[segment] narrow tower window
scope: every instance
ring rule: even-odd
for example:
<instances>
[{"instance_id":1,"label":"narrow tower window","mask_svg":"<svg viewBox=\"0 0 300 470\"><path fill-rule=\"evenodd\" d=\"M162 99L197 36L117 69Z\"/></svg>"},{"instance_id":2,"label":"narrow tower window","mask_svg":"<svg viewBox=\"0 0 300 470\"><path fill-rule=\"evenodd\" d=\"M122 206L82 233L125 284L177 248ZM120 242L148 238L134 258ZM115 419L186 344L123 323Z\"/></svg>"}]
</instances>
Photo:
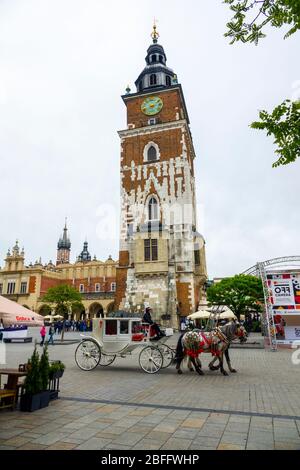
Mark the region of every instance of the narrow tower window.
<instances>
[{"instance_id":1,"label":"narrow tower window","mask_svg":"<svg viewBox=\"0 0 300 470\"><path fill-rule=\"evenodd\" d=\"M152 55L152 62L157 62L157 56L156 55Z\"/></svg>"},{"instance_id":2,"label":"narrow tower window","mask_svg":"<svg viewBox=\"0 0 300 470\"><path fill-rule=\"evenodd\" d=\"M148 149L148 153L147 158L148 162L156 161L157 159L157 152L154 146L153 145Z\"/></svg>"},{"instance_id":3,"label":"narrow tower window","mask_svg":"<svg viewBox=\"0 0 300 470\"><path fill-rule=\"evenodd\" d=\"M171 80L170 76L166 76L166 84L167 86L171 86Z\"/></svg>"},{"instance_id":4,"label":"narrow tower window","mask_svg":"<svg viewBox=\"0 0 300 470\"><path fill-rule=\"evenodd\" d=\"M149 221L158 219L158 205L157 200L153 197L151 197L148 206L148 217Z\"/></svg>"},{"instance_id":5,"label":"narrow tower window","mask_svg":"<svg viewBox=\"0 0 300 470\"><path fill-rule=\"evenodd\" d=\"M156 74L151 74L150 77L150 86L152 85L156 85L157 83L157 78Z\"/></svg>"},{"instance_id":6,"label":"narrow tower window","mask_svg":"<svg viewBox=\"0 0 300 470\"><path fill-rule=\"evenodd\" d=\"M163 56L161 55L159 55L159 62L162 63L163 63Z\"/></svg>"}]
</instances>

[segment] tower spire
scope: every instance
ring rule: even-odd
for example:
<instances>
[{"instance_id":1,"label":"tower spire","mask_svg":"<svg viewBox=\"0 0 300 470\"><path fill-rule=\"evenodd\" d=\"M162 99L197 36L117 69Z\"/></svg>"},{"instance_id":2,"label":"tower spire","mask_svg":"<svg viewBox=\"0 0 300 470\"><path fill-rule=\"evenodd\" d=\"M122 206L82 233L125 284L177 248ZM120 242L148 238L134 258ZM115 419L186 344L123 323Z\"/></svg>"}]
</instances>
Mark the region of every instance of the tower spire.
<instances>
[{"instance_id":1,"label":"tower spire","mask_svg":"<svg viewBox=\"0 0 300 470\"><path fill-rule=\"evenodd\" d=\"M153 30L151 34L152 40L153 38L153 43L157 45L158 39L160 36L158 32L157 31L157 20L154 18Z\"/></svg>"}]
</instances>

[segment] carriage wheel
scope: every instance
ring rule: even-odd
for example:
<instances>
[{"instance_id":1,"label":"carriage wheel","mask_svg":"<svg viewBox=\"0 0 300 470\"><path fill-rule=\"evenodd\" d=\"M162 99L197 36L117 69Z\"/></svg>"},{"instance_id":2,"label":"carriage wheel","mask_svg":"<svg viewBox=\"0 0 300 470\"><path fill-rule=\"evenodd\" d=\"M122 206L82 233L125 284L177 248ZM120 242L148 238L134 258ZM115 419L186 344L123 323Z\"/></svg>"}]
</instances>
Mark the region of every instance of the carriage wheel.
<instances>
[{"instance_id":1,"label":"carriage wheel","mask_svg":"<svg viewBox=\"0 0 300 470\"><path fill-rule=\"evenodd\" d=\"M139 363L141 368L146 372L150 374L152 374L156 373L162 368L164 360L163 357L162 352L156 347L152 346L148 346L144 348L143 348L139 356Z\"/></svg>"},{"instance_id":2,"label":"carriage wheel","mask_svg":"<svg viewBox=\"0 0 300 470\"><path fill-rule=\"evenodd\" d=\"M92 340L83 340L77 347L75 353L75 360L78 367L84 371L88 371L92 370L97 367L100 361L101 357L101 352L100 348L96 342Z\"/></svg>"},{"instance_id":3,"label":"carriage wheel","mask_svg":"<svg viewBox=\"0 0 300 470\"><path fill-rule=\"evenodd\" d=\"M109 355L102 353L101 354L100 362L99 364L104 367L108 366L112 364L116 358L116 355Z\"/></svg>"},{"instance_id":4,"label":"carriage wheel","mask_svg":"<svg viewBox=\"0 0 300 470\"><path fill-rule=\"evenodd\" d=\"M174 352L170 347L164 344L160 345L158 347L161 352L163 356L163 362L162 369L169 367L173 361L174 357L175 357Z\"/></svg>"}]
</instances>

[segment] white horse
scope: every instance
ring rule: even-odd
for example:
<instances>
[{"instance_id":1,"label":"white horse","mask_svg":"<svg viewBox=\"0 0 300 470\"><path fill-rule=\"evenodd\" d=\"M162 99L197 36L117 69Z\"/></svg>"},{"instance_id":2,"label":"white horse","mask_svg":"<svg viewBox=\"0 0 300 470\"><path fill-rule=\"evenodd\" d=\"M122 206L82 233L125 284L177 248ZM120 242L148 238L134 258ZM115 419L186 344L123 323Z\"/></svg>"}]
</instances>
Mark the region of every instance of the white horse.
<instances>
[{"instance_id":1,"label":"white horse","mask_svg":"<svg viewBox=\"0 0 300 470\"><path fill-rule=\"evenodd\" d=\"M209 366L211 370L216 370L220 368L221 373L224 375L228 375L223 366L223 355L225 354L230 372L237 372L231 366L228 351L231 341L237 338L245 340L247 336L245 328L235 321L232 321L221 327L217 327L210 332L202 332L198 330L191 331L184 334L179 338L176 350L176 368L179 374L183 374L180 366L185 356L188 356L196 371L201 375L203 375L202 366L198 356L203 352L206 353L211 353L214 357ZM215 367L213 365L218 358L219 360L219 366ZM191 365L189 365L190 370L192 370Z\"/></svg>"}]
</instances>

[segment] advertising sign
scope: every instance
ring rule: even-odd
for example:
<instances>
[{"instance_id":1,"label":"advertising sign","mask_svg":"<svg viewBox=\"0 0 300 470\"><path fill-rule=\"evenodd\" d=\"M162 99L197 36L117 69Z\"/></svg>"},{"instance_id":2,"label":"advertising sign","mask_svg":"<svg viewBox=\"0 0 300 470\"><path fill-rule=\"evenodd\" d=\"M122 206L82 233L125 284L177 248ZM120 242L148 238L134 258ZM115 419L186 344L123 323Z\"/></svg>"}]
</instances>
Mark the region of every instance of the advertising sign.
<instances>
[{"instance_id":1,"label":"advertising sign","mask_svg":"<svg viewBox=\"0 0 300 470\"><path fill-rule=\"evenodd\" d=\"M280 310L280 312L273 312L276 313L291 315L300 315L300 273L295 274L289 273L285 274L267 274L268 283L270 300L274 310Z\"/></svg>"}]
</instances>

